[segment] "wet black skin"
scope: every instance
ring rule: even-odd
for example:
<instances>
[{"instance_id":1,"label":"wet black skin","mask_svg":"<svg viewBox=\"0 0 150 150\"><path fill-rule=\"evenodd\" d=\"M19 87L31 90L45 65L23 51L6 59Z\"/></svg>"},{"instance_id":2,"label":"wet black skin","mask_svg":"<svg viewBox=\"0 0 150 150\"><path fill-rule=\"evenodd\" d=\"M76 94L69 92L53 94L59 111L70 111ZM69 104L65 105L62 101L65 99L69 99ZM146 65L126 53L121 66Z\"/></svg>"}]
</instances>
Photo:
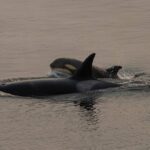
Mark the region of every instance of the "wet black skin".
<instances>
[{"instance_id":1,"label":"wet black skin","mask_svg":"<svg viewBox=\"0 0 150 150\"><path fill-rule=\"evenodd\" d=\"M0 89L1 91L15 95L24 96L29 96L27 97L34 96L48 96L53 95L66 94L73 93L84 92L99 89L103 89L113 87L118 87L118 85L116 84L102 81L92 80L85 81L81 80L76 80L71 78L65 79L60 79L52 80L48 78L49 79L35 80L31 80L19 82L10 83L6 84L0 85ZM92 85L88 87L83 87L86 86L89 82ZM87 84L86 83L87 81Z\"/></svg>"},{"instance_id":2,"label":"wet black skin","mask_svg":"<svg viewBox=\"0 0 150 150\"><path fill-rule=\"evenodd\" d=\"M91 54L91 55L87 57L81 66L77 71L74 76L64 79L52 79L48 78L42 79L35 79L22 81L12 82L0 85L0 91L1 91L15 95L31 97L34 96L34 97L39 96L46 96L62 94L67 94L71 93L84 92L94 90L109 88L121 86L119 84L115 84L110 82L101 81L93 78L92 75L92 64L95 54Z\"/></svg>"},{"instance_id":3,"label":"wet black skin","mask_svg":"<svg viewBox=\"0 0 150 150\"><path fill-rule=\"evenodd\" d=\"M67 70L69 71L68 74L73 75L76 73L77 69L79 69L81 67L82 63L82 61L76 59L68 58L59 58L55 60L50 64L50 68L53 70L57 70L58 68L59 72ZM121 68L122 70L122 66L116 65L113 66L105 69L97 67L98 66L93 66L92 69L93 76L96 78L118 78L117 72L118 73ZM67 65L73 66L73 68L72 68Z\"/></svg>"},{"instance_id":4,"label":"wet black skin","mask_svg":"<svg viewBox=\"0 0 150 150\"><path fill-rule=\"evenodd\" d=\"M42 80L36 79L38 80L31 80L19 82L15 82L1 85L0 88L1 91L15 95L24 96L47 96L51 95L64 94L78 92L75 85L76 85L76 82L72 80L68 79L63 80L63 79L52 80L48 79L40 79Z\"/></svg>"}]
</instances>

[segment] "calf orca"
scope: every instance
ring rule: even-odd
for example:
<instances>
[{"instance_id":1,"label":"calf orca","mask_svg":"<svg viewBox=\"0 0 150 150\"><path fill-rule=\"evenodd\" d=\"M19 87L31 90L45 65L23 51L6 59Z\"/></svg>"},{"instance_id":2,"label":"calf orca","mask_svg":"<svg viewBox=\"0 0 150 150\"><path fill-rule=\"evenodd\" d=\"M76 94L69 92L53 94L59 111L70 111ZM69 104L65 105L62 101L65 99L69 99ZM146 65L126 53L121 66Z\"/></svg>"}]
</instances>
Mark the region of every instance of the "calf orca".
<instances>
[{"instance_id":1,"label":"calf orca","mask_svg":"<svg viewBox=\"0 0 150 150\"><path fill-rule=\"evenodd\" d=\"M51 67L52 73L48 75L50 76L48 77L55 77L57 78L62 77L66 77L74 75L78 68L79 69L81 67L82 63L82 61L76 59L66 58L57 58L59 59L55 59L50 65L50 69ZM105 69L100 68L96 66L93 66L92 69L93 76L96 78L119 78L117 74L120 69L122 69L122 66L116 65Z\"/></svg>"},{"instance_id":2,"label":"calf orca","mask_svg":"<svg viewBox=\"0 0 150 150\"><path fill-rule=\"evenodd\" d=\"M0 85L0 91L2 91L11 94L21 96L33 97L42 96L46 96L62 94L67 94L71 93L84 92L94 90L109 88L121 86L119 84L111 83L112 82L101 81L93 78L92 75L92 63L95 56L95 53L94 53L90 55L89 55L82 64L81 66L73 76L68 78L58 79L44 78L46 79L35 79L22 81L18 81L14 82L6 83Z\"/></svg>"}]
</instances>

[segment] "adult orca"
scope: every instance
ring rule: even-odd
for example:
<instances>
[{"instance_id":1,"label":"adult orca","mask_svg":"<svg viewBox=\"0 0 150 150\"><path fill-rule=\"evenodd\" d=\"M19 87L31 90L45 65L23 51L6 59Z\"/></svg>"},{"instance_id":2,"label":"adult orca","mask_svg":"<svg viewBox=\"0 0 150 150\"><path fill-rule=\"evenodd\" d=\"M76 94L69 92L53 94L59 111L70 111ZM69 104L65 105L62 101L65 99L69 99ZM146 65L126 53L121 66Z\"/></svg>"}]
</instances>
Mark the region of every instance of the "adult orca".
<instances>
[{"instance_id":1,"label":"adult orca","mask_svg":"<svg viewBox=\"0 0 150 150\"><path fill-rule=\"evenodd\" d=\"M112 82L101 81L93 78L92 75L92 63L95 56L95 53L94 53L90 55L89 55L82 64L81 66L73 76L69 78L57 79L46 78L44 79L37 79L21 81L6 83L0 85L0 91L2 91L11 94L21 96L33 97L42 96L46 96L62 94L75 93L80 92L84 92L94 90L109 88L121 86L119 84L111 83Z\"/></svg>"},{"instance_id":2,"label":"adult orca","mask_svg":"<svg viewBox=\"0 0 150 150\"><path fill-rule=\"evenodd\" d=\"M74 75L77 70L81 67L82 63L82 61L76 59L68 58L58 58L54 60L50 65L50 67L52 71L49 75L49 77L54 77L58 78L56 77L66 77ZM92 68L93 76L96 78L119 78L117 74L120 69L122 69L122 66L116 65L105 69L106 68L100 68L96 66L93 66Z\"/></svg>"}]
</instances>

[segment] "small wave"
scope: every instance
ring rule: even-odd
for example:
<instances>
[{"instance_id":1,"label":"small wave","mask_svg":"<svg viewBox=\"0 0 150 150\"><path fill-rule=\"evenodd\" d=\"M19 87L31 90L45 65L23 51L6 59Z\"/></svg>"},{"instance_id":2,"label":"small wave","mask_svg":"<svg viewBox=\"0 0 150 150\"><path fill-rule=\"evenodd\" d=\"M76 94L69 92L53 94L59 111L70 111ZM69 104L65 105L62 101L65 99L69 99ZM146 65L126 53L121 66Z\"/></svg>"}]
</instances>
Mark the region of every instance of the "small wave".
<instances>
[{"instance_id":1,"label":"small wave","mask_svg":"<svg viewBox=\"0 0 150 150\"><path fill-rule=\"evenodd\" d=\"M131 79L140 77L146 75L146 73L144 72L138 72L124 71L123 69L123 71L118 74L118 75L120 79L131 80Z\"/></svg>"},{"instance_id":2,"label":"small wave","mask_svg":"<svg viewBox=\"0 0 150 150\"><path fill-rule=\"evenodd\" d=\"M18 81L30 80L35 79L43 79L48 77L19 77L17 78L11 78L0 80L0 83L6 83Z\"/></svg>"},{"instance_id":3,"label":"small wave","mask_svg":"<svg viewBox=\"0 0 150 150\"><path fill-rule=\"evenodd\" d=\"M14 97L18 97L13 95L12 95L8 93L2 92L0 90L0 97L4 97L2 98L7 97L12 97L13 98Z\"/></svg>"}]
</instances>

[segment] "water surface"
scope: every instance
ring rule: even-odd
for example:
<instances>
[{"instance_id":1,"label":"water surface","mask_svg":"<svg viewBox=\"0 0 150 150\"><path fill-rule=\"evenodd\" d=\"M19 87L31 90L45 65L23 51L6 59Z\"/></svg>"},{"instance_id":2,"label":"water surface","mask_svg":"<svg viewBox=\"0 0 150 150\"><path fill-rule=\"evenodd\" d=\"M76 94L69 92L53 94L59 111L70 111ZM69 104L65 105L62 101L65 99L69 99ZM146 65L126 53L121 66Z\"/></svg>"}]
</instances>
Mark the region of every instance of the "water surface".
<instances>
[{"instance_id":1,"label":"water surface","mask_svg":"<svg viewBox=\"0 0 150 150\"><path fill-rule=\"evenodd\" d=\"M44 76L49 72L49 63L58 57L69 57L83 59L92 52L96 52L96 56L94 64L103 67L110 66L116 64L121 65L125 68L120 74L126 77L137 72L146 72L147 75L150 71L150 49L150 22L149 18L150 14L150 1L146 0L112 0L78 0L74 1L68 0L9 0L1 0L0 11L0 79L23 77ZM145 76L137 80L137 88L130 88L82 94L70 94L66 96L52 97L42 99L24 98L6 95L0 95L0 150L40 150L51 150L100 150L150 150L150 109L149 90L147 86L149 82L149 76Z\"/></svg>"}]
</instances>

